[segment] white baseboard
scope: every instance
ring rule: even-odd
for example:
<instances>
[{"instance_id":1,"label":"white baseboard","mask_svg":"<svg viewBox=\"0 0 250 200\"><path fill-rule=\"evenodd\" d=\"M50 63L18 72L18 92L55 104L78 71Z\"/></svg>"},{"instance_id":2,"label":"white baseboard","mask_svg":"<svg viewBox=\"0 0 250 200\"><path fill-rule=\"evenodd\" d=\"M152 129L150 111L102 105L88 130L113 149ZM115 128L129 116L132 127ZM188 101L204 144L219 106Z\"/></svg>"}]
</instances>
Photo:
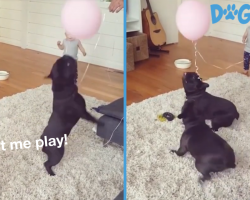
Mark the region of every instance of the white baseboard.
<instances>
[{"instance_id":1,"label":"white baseboard","mask_svg":"<svg viewBox=\"0 0 250 200\"><path fill-rule=\"evenodd\" d=\"M124 71L124 68L123 63L120 63L112 61L106 60L99 58L88 56L85 57L81 56L79 58L80 63L81 62L89 63L91 64L100 66L113 69L115 70ZM55 49L45 47L37 45L33 45L29 44L27 45L27 49L28 49L53 55L58 56L62 56L62 51ZM22 42L11 39L5 38L0 37L0 41L1 43L5 43L10 45L17 46L21 48L24 48L20 46L22 46Z\"/></svg>"},{"instance_id":2,"label":"white baseboard","mask_svg":"<svg viewBox=\"0 0 250 200\"><path fill-rule=\"evenodd\" d=\"M242 36L232 34L220 32L218 31L212 31L210 35L210 36L222 39L231 41L239 43L242 43Z\"/></svg>"},{"instance_id":3,"label":"white baseboard","mask_svg":"<svg viewBox=\"0 0 250 200\"><path fill-rule=\"evenodd\" d=\"M88 56L84 57L80 56L82 57L79 57L79 61L82 62L89 63L95 65L102 66L108 68L114 69L115 70L124 71L123 62L122 64L120 63L107 60L106 60L99 58ZM27 47L27 49L29 49L45 53L57 56L62 56L62 51L56 49L48 48L44 46L36 45L32 44L28 44Z\"/></svg>"},{"instance_id":4,"label":"white baseboard","mask_svg":"<svg viewBox=\"0 0 250 200\"><path fill-rule=\"evenodd\" d=\"M21 41L18 41L11 39L0 37L0 42L3 43L9 44L15 46L21 47Z\"/></svg>"}]
</instances>

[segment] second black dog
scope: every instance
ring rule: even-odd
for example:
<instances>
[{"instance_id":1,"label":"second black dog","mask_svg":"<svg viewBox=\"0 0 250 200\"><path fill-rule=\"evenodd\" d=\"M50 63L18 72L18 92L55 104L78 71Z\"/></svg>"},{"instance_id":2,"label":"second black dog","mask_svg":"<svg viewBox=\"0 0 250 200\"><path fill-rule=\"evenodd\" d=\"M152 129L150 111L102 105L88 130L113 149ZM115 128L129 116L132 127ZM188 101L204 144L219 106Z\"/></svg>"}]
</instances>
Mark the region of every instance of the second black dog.
<instances>
[{"instance_id":1,"label":"second black dog","mask_svg":"<svg viewBox=\"0 0 250 200\"><path fill-rule=\"evenodd\" d=\"M197 108L197 112L199 112L200 116L204 118L204 119L211 120L212 128L214 131L218 131L219 128L224 127L230 127L235 119L239 120L239 114L236 107L231 101L218 97L212 95L206 92L206 88L209 87L209 83L204 83L197 74L198 73L192 72L186 72L188 73L184 73L182 80L184 89L186 94L186 98L189 100L190 99L195 100L195 103Z\"/></svg>"},{"instance_id":2,"label":"second black dog","mask_svg":"<svg viewBox=\"0 0 250 200\"><path fill-rule=\"evenodd\" d=\"M182 119L185 126L185 129L182 135L180 142L180 146L178 150L171 150L171 152L175 153L179 156L184 156L188 151L195 159L195 167L203 176L198 180L203 182L211 178L210 173L213 172L220 172L226 169L236 167L235 162L235 156L234 151L227 142L211 130L209 126L205 122L196 112L194 105L195 104L193 100L187 100L184 105L181 113L177 118Z\"/></svg>"},{"instance_id":3,"label":"second black dog","mask_svg":"<svg viewBox=\"0 0 250 200\"><path fill-rule=\"evenodd\" d=\"M78 88L75 82L77 75L77 63L74 59L69 56L64 56L58 59L53 66L48 78L52 79L53 103L53 110L47 126L42 134L41 138L44 142L46 136L48 140L52 138L58 138L61 142L56 141L56 146L43 146L42 151L47 154L48 160L44 164L47 171L50 175L54 176L55 174L52 170L52 166L57 165L61 160L64 154L64 133L68 136L73 128L80 118L84 119L97 124L97 120L87 112L84 98L78 93Z\"/></svg>"}]
</instances>

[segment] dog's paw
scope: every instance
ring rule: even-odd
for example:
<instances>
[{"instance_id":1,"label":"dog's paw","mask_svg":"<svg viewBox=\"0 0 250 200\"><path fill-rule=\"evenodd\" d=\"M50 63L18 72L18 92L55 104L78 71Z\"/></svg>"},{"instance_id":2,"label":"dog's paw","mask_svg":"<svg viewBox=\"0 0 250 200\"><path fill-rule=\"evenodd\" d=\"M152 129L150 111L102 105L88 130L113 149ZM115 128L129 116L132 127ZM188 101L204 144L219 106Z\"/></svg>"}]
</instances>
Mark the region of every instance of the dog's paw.
<instances>
[{"instance_id":1,"label":"dog's paw","mask_svg":"<svg viewBox=\"0 0 250 200\"><path fill-rule=\"evenodd\" d=\"M199 177L198 179L198 183L201 185L205 184L204 183L204 178L203 177Z\"/></svg>"},{"instance_id":2,"label":"dog's paw","mask_svg":"<svg viewBox=\"0 0 250 200\"><path fill-rule=\"evenodd\" d=\"M172 153L176 154L178 152L175 150L170 150L170 153L174 154Z\"/></svg>"},{"instance_id":3,"label":"dog's paw","mask_svg":"<svg viewBox=\"0 0 250 200\"><path fill-rule=\"evenodd\" d=\"M53 173L48 174L51 176L55 176L56 174L52 172Z\"/></svg>"},{"instance_id":4,"label":"dog's paw","mask_svg":"<svg viewBox=\"0 0 250 200\"><path fill-rule=\"evenodd\" d=\"M218 132L218 128L216 128L212 127L211 130L215 132Z\"/></svg>"},{"instance_id":5,"label":"dog's paw","mask_svg":"<svg viewBox=\"0 0 250 200\"><path fill-rule=\"evenodd\" d=\"M199 184L203 185L206 181L210 179L209 177L205 178L204 176L200 177L198 179Z\"/></svg>"},{"instance_id":6,"label":"dog's paw","mask_svg":"<svg viewBox=\"0 0 250 200\"><path fill-rule=\"evenodd\" d=\"M208 174L207 175L199 177L198 182L201 184L203 184L207 181L211 180L211 176L212 175Z\"/></svg>"},{"instance_id":7,"label":"dog's paw","mask_svg":"<svg viewBox=\"0 0 250 200\"><path fill-rule=\"evenodd\" d=\"M177 117L178 119L182 119L183 118L182 114L179 114Z\"/></svg>"}]
</instances>

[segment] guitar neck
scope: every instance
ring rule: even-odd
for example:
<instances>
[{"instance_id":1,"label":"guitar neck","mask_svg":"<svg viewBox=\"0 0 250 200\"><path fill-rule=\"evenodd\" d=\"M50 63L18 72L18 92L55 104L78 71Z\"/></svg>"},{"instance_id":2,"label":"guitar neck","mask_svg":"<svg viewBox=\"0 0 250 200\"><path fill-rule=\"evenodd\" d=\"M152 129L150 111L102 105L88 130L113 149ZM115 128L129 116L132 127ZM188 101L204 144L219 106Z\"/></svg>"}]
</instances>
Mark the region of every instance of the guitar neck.
<instances>
[{"instance_id":1,"label":"guitar neck","mask_svg":"<svg viewBox=\"0 0 250 200\"><path fill-rule=\"evenodd\" d=\"M149 0L146 0L148 9L149 9L151 16L153 16L153 13L151 5Z\"/></svg>"}]
</instances>

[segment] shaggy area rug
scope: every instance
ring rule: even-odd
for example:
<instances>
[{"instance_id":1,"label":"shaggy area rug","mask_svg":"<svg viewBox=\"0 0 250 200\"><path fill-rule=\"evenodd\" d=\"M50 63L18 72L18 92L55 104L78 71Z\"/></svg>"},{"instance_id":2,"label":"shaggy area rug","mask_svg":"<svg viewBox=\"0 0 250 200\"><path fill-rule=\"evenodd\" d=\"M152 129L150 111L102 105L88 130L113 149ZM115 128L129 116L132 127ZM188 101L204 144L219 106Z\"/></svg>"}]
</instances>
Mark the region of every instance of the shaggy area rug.
<instances>
[{"instance_id":1,"label":"shaggy area rug","mask_svg":"<svg viewBox=\"0 0 250 200\"><path fill-rule=\"evenodd\" d=\"M179 141L184 128L181 120L177 119L171 122L161 122L156 120L157 115L168 111L178 116L185 99L184 90L182 89L148 99L140 103L133 104L127 108L127 200L215 200L250 200L250 110L250 78L237 73L228 73L216 78L212 78L207 81L210 85L208 90L211 94L225 98L235 103L240 114L240 119L234 122L230 128L223 128L219 130L218 134L228 142L235 151L237 168L211 175L213 179L202 186L198 183L199 172L195 168L193 158L188 154L182 157L170 153L170 149L178 149L179 145Z\"/></svg>"},{"instance_id":2,"label":"shaggy area rug","mask_svg":"<svg viewBox=\"0 0 250 200\"><path fill-rule=\"evenodd\" d=\"M73 129L68 139L67 145L65 147L65 155L59 164L53 168L56 176L50 178L42 164L47 160L47 156L40 150L36 149L35 141L39 138L48 122L51 113L52 105L52 98L51 85L43 85L43 86L20 93L0 100L0 142L5 141L5 151L1 148L0 157L1 162L0 167L0 200L7 200L17 199L24 200L84 200L113 200L123 188L123 152L121 148L111 146L103 148L102 140L95 135L92 130L94 125L81 119ZM22 141L23 142L27 140L31 142L31 147L27 149L10 150L10 142ZM91 97L84 96L88 109L104 104L104 102ZM90 112L94 115L98 117L98 113Z\"/></svg>"}]
</instances>

